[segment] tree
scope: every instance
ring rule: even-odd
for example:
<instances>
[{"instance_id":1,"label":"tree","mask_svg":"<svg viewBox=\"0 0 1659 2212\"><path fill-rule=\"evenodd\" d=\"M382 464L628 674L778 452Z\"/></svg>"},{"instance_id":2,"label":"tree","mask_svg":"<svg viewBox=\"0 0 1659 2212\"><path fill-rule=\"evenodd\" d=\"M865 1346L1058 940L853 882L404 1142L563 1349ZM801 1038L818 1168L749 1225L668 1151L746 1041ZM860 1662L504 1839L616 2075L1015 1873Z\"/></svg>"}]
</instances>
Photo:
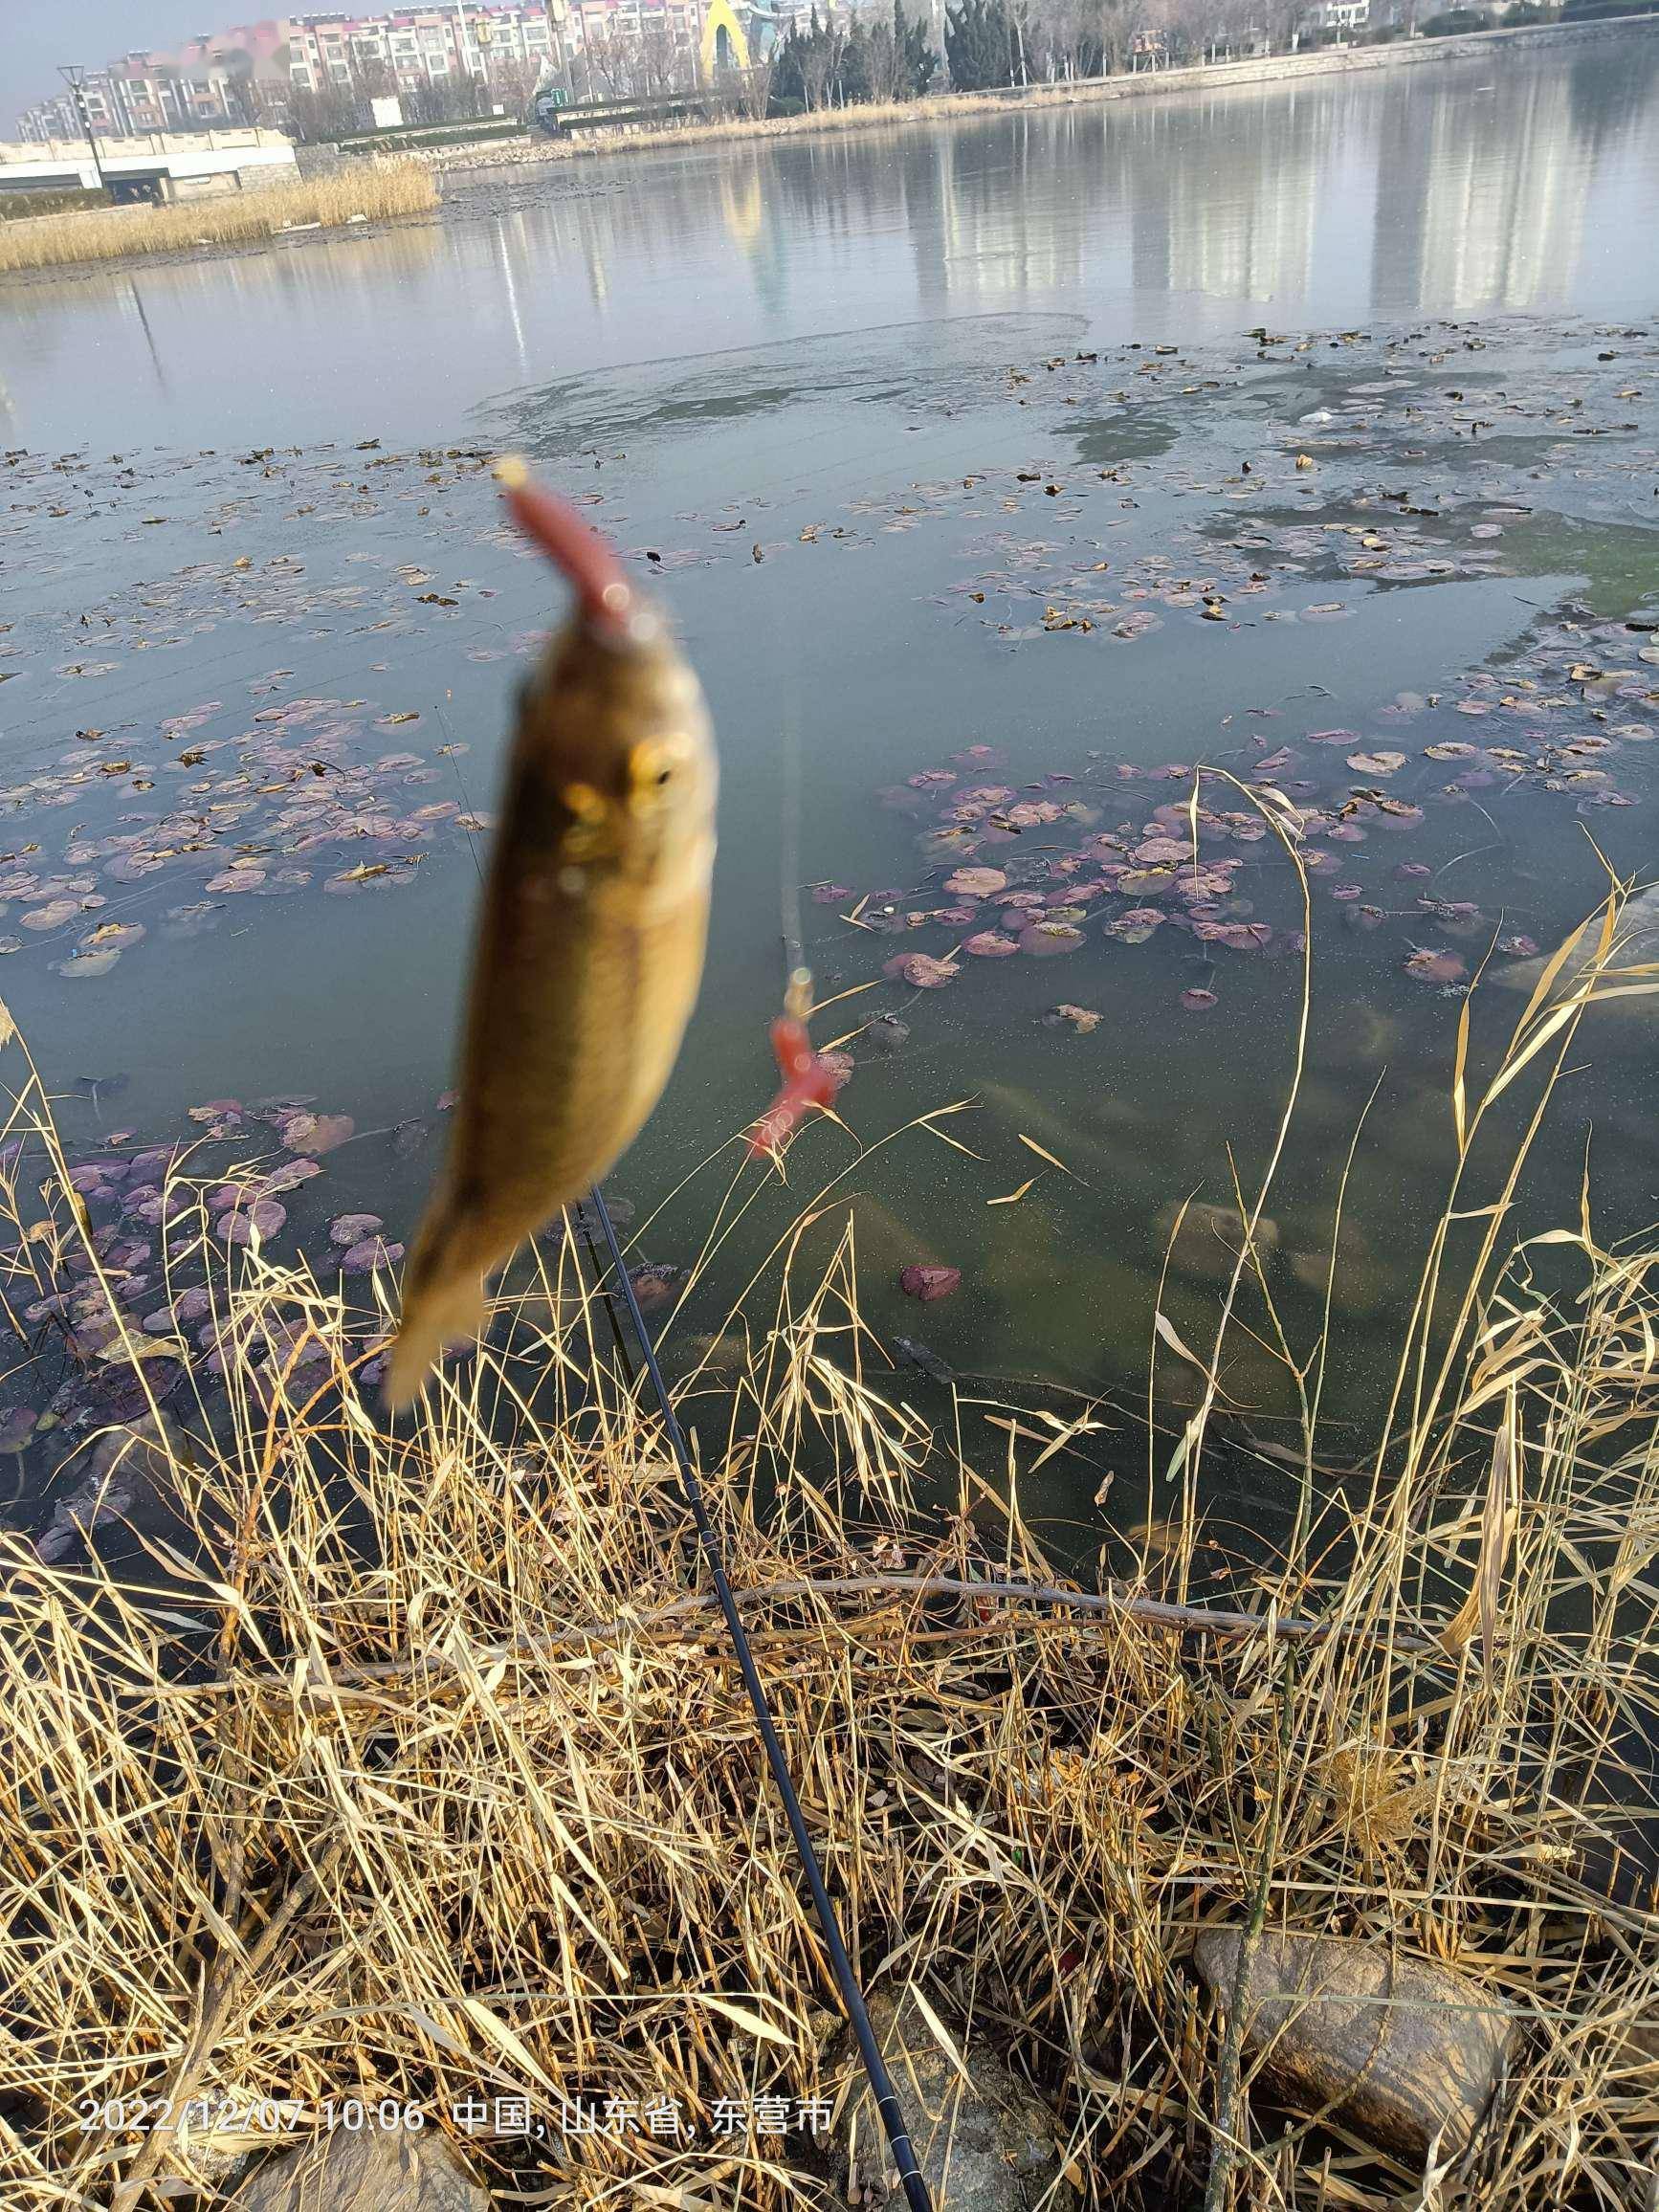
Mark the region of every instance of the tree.
<instances>
[{"instance_id":1,"label":"tree","mask_svg":"<svg viewBox=\"0 0 1659 2212\"><path fill-rule=\"evenodd\" d=\"M928 23L921 17L913 22L904 15L903 0L894 0L894 36L898 55L899 98L919 98L926 94L940 58L928 42Z\"/></svg>"},{"instance_id":2,"label":"tree","mask_svg":"<svg viewBox=\"0 0 1659 2212\"><path fill-rule=\"evenodd\" d=\"M925 91L939 61L928 46L925 22L911 23L904 14L902 0L894 0L891 20L883 12L838 28L832 20L820 21L815 3L805 29L798 20L771 56L768 91L772 108L793 113L796 106L808 109L917 97Z\"/></svg>"},{"instance_id":3,"label":"tree","mask_svg":"<svg viewBox=\"0 0 1659 2212\"><path fill-rule=\"evenodd\" d=\"M835 64L835 92L840 105L868 103L874 96L870 34L863 23L855 20L840 43Z\"/></svg>"},{"instance_id":4,"label":"tree","mask_svg":"<svg viewBox=\"0 0 1659 2212\"><path fill-rule=\"evenodd\" d=\"M802 42L799 56L799 74L805 106L810 111L827 105L830 88L836 75L842 39L831 24L820 25L815 0L812 1L807 33Z\"/></svg>"},{"instance_id":5,"label":"tree","mask_svg":"<svg viewBox=\"0 0 1659 2212\"><path fill-rule=\"evenodd\" d=\"M1010 7L1007 0L958 0L958 6L945 8L945 48L953 90L967 91L1007 86L1025 79L1025 7Z\"/></svg>"},{"instance_id":6,"label":"tree","mask_svg":"<svg viewBox=\"0 0 1659 2212\"><path fill-rule=\"evenodd\" d=\"M893 102L901 97L900 81L902 57L891 21L876 15L863 29L863 55L867 91L864 97L875 102Z\"/></svg>"},{"instance_id":7,"label":"tree","mask_svg":"<svg viewBox=\"0 0 1659 2212\"><path fill-rule=\"evenodd\" d=\"M582 97L592 100L613 100L630 97L634 93L633 42L613 32L587 33L579 54L584 80Z\"/></svg>"},{"instance_id":8,"label":"tree","mask_svg":"<svg viewBox=\"0 0 1659 2212\"><path fill-rule=\"evenodd\" d=\"M772 96L776 63L776 50L771 54L763 55L744 72L735 73L740 80L739 97L742 112L751 121L761 121L766 116Z\"/></svg>"}]
</instances>

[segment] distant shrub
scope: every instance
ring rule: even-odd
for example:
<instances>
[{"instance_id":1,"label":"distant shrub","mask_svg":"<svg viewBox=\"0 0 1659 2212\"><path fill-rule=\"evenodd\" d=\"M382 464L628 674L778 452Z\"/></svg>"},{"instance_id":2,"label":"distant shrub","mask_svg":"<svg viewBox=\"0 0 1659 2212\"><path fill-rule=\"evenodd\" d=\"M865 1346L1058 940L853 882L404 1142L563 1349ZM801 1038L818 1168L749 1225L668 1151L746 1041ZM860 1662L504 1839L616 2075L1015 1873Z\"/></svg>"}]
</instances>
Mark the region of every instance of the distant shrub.
<instances>
[{"instance_id":1,"label":"distant shrub","mask_svg":"<svg viewBox=\"0 0 1659 2212\"><path fill-rule=\"evenodd\" d=\"M1542 0L1514 0L1506 10L1502 19L1505 27L1518 27L1556 21L1560 11L1555 6L1542 4Z\"/></svg>"},{"instance_id":2,"label":"distant shrub","mask_svg":"<svg viewBox=\"0 0 1659 2212\"><path fill-rule=\"evenodd\" d=\"M1364 34L1364 42L1370 44L1383 44L1393 42L1404 37L1405 33L1404 25L1397 23L1391 23L1377 27Z\"/></svg>"},{"instance_id":3,"label":"distant shrub","mask_svg":"<svg viewBox=\"0 0 1659 2212\"><path fill-rule=\"evenodd\" d=\"M110 203L107 193L100 189L67 187L0 190L0 222L108 207Z\"/></svg>"},{"instance_id":4,"label":"distant shrub","mask_svg":"<svg viewBox=\"0 0 1659 2212\"><path fill-rule=\"evenodd\" d=\"M1483 11L1467 8L1455 8L1427 19L1418 27L1425 37L1436 37L1466 34L1490 29L1490 19Z\"/></svg>"},{"instance_id":5,"label":"distant shrub","mask_svg":"<svg viewBox=\"0 0 1659 2212\"><path fill-rule=\"evenodd\" d=\"M797 116L805 112L805 101L798 97L773 97L769 101L767 113L770 117L779 118Z\"/></svg>"}]
</instances>

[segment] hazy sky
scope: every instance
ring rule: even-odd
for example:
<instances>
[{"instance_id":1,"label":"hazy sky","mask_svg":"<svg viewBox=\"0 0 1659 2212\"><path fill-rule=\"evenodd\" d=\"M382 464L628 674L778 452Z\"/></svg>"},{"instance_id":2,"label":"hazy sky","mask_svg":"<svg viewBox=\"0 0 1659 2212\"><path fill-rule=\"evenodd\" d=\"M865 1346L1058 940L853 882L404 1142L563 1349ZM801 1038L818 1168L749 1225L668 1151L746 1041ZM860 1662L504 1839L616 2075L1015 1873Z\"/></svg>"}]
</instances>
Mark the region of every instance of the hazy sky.
<instances>
[{"instance_id":1,"label":"hazy sky","mask_svg":"<svg viewBox=\"0 0 1659 2212\"><path fill-rule=\"evenodd\" d=\"M16 110L62 87L55 69L60 62L79 62L95 68L127 49L168 46L198 33L218 30L231 20L255 20L277 11L275 6L227 4L227 0L8 0L0 56L0 127L9 127Z\"/></svg>"}]
</instances>

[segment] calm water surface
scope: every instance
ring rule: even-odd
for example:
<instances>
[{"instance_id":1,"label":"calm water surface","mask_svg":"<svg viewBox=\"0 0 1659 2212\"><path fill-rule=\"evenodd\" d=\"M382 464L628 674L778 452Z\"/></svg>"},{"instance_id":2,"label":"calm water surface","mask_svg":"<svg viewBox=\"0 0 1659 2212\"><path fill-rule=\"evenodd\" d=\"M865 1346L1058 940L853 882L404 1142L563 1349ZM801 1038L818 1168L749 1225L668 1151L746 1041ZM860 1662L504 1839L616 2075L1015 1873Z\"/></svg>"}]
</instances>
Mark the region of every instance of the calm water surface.
<instances>
[{"instance_id":1,"label":"calm water surface","mask_svg":"<svg viewBox=\"0 0 1659 2212\"><path fill-rule=\"evenodd\" d=\"M1623 723L1634 767L1605 813L1503 771L1442 803L1423 745L1493 735L1459 682L1490 661L1504 741L1517 742L1506 671L1579 709L1563 672L1652 590L1655 349L1639 319L1659 307L1659 43L1636 31L1610 45L1332 81L454 179L444 222L235 258L17 285L0 297L0 444L15 450L0 528L7 608L0 709L13 869L96 879L109 905L31 934L19 893L0 984L51 1083L124 1073L120 1095L64 1107L77 1145L116 1123L159 1140L200 1100L307 1092L368 1130L437 1120L476 873L453 810L487 810L517 659L552 607L547 580L505 537L476 453L522 446L659 579L714 701L723 751L722 845L708 986L675 1082L616 1186L644 1202L664 1194L761 1106L793 880L845 884L852 896L804 911L821 992L865 984L900 951L943 954L970 929L942 921L892 940L843 922L860 893L896 891L899 912L949 906L923 818L876 795L978 743L1002 762L964 780L1047 787L1095 814L1035 840L1053 853L1183 794L1117 772L1219 759L1241 773L1272 745L1335 726L1401 751L1436 896L1480 905L1472 965L1500 926L1544 941L1597 896L1596 839L1631 870L1652 852L1639 631L1608 706L1550 735ZM1261 1172L1293 1055L1299 969L1161 932L1142 947L1102 939L1097 912L1065 961L977 962L938 993L886 981L845 1009L902 1008L911 1038L888 1056L858 1041L846 1115L868 1143L941 1103L975 1101L943 1126L977 1157L913 1131L851 1171L871 1317L970 1371L1133 1391L1142 1372L1168 1206ZM1351 1335L1332 1372L1331 1409L1362 1412L1445 1183L1448 1066L1458 1006L1401 972L1429 929L1376 821L1341 852L1379 925L1356 930L1319 885L1311 1077L1276 1219L1286 1323L1307 1342L1321 1310L1309 1281L1353 1131L1375 1090L1352 1189ZM1650 1218L1655 1182L1647 1031L1600 1039L1537 1201L1540 1221L1576 1208L1579 1140L1593 1124L1624 1228ZM367 1205L408 1229L436 1153L364 1136L329 1159L322 1206L295 1199L290 1234L316 1250L330 1211ZM705 1335L796 1205L850 1162L849 1141L821 1128L746 1219L675 1325ZM306 853L304 820L270 827L318 753L317 788L371 762L394 829ZM179 751L203 744L197 805L218 842L148 874L103 871L184 801ZM731 1169L728 1156L653 1228L649 1257L689 1261ZM1295 928L1294 879L1255 845L1225 915ZM283 896L210 890L238 852L312 871ZM147 928L105 972L63 975L77 940L112 919ZM957 1297L922 1311L890 1286L909 1259L962 1266ZM1164 1299L1183 1331L1213 1328L1214 1285L1186 1271ZM1365 779L1311 746L1294 763L1316 805ZM398 880L324 896L326 877L390 853ZM1099 1471L1051 1468L1057 1508L1091 1495ZM1061 1001L1101 1015L1088 1036L1042 1019ZM1245 1344L1236 1385L1272 1386ZM1023 837L1010 881L1048 865Z\"/></svg>"}]
</instances>

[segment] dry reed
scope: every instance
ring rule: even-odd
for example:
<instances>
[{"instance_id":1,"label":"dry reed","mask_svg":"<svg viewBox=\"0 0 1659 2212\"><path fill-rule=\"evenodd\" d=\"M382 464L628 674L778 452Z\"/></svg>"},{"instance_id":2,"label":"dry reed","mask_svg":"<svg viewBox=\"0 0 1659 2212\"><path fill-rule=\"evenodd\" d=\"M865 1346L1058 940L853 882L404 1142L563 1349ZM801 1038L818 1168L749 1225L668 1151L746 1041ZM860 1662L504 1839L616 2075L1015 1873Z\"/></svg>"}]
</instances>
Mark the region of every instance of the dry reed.
<instances>
[{"instance_id":1,"label":"dry reed","mask_svg":"<svg viewBox=\"0 0 1659 2212\"><path fill-rule=\"evenodd\" d=\"M103 261L134 255L187 253L200 246L222 248L267 242L286 227L317 224L335 229L360 218L375 221L430 213L438 206L438 190L429 166L415 160L364 162L339 173L167 206L100 210L50 216L0 227L0 274Z\"/></svg>"},{"instance_id":2,"label":"dry reed","mask_svg":"<svg viewBox=\"0 0 1659 2212\"><path fill-rule=\"evenodd\" d=\"M1588 1221L1510 1250L1498 1206L1455 1279L1444 1231L1430 1250L1368 1497L1316 1494L1316 1366L1303 1362L1303 1507L1289 1558L1256 1563L1227 1602L1256 1619L1222 1637L1136 1613L1142 1596L1190 1608L1204 1420L1153 1421L1145 1439L1181 1506L1175 1545L1114 1610L1087 1614L989 1590L1055 1581L1017 1504L1035 1445L931 1435L895 1389L858 1307L854 1234L830 1198L817 1207L818 1262L786 1237L735 1384L695 1377L683 1398L788 1753L853 1948L871 1983L918 1982L939 2014L995 2044L1047 2098L1087 2205L1147 2208L1210 2196L1258 2207L1646 2205L1659 2112L1659 1916L1605 1879L1645 1803L1627 1751L1655 1728L1659 1248L1603 1250ZM18 2209L145 2202L149 2180L212 2175L257 2134L233 2116L263 2098L308 2116L358 2091L445 2112L477 2095L681 2101L697 2144L634 2133L473 2143L497 2179L546 2204L777 2205L822 2190L769 2139L709 2138L716 2098L834 2093L825 2056L832 1990L718 1618L685 1600L697 1561L656 1420L616 1370L570 1244L541 1251L475 1361L448 1370L414 1427L390 1434L354 1381L365 1332L333 1288L248 1253L214 1286L227 1337L274 1347L264 1373L235 1360L210 1441L171 1452L172 1522L124 1562L46 1571L10 1537L0 1673L11 1746L0 1781L0 2175ZM1361 1936L1459 1964L1521 2024L1520 2056L1468 2165L1424 2188L1339 2133L1267 2124L1187 1963L1198 1927L1255 1911L1274 1928ZM1460 1175L1511 1194L1585 1005L1617 951L1611 921L1595 963L1560 996L1543 988L1484 1079L1461 1033L1455 1083ZM122 2127L122 2099L208 2099L186 2139ZM19 1109L59 1172L32 1073ZM1520 1136L1491 1137L1502 1095L1525 1097ZM1294 1613L1344 1632L1290 1642L1275 1625ZM950 1510L918 1510L923 1476ZM34 1206L11 1167L12 1211Z\"/></svg>"}]
</instances>

